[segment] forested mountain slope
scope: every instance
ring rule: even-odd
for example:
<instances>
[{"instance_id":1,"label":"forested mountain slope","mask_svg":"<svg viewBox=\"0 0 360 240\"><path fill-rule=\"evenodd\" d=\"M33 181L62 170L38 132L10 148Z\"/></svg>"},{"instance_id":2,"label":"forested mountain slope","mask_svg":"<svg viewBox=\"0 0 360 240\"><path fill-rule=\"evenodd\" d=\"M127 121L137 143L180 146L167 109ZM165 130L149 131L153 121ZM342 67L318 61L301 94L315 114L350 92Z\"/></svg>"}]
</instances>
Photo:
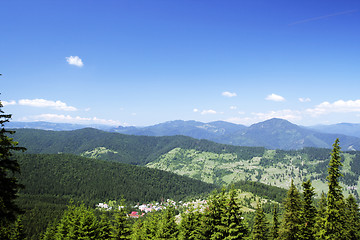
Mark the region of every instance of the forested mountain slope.
<instances>
[{"instance_id":1,"label":"forested mountain slope","mask_svg":"<svg viewBox=\"0 0 360 240\"><path fill-rule=\"evenodd\" d=\"M173 149L179 147L185 149L194 149L200 151L206 151L218 153L236 153L238 157L247 158L261 154L266 150L264 148L242 147L215 143L207 140L199 140L184 136L169 136L161 137L139 136L126 135L117 133L112 133L90 128L70 131L50 131L31 129L17 129L13 139L21 143L21 145L27 148L27 153L70 153L83 156L139 165L144 165L157 159L162 155L167 153Z\"/></svg>"},{"instance_id":2,"label":"forested mountain slope","mask_svg":"<svg viewBox=\"0 0 360 240\"><path fill-rule=\"evenodd\" d=\"M21 191L22 194L64 196L94 203L108 199L120 199L122 195L129 201L134 202L151 201L169 198L180 199L189 196L211 191L216 186L196 180L160 170L114 162L104 161L67 154L18 154L16 156L21 168L20 182L24 184L25 188Z\"/></svg>"},{"instance_id":3,"label":"forested mountain slope","mask_svg":"<svg viewBox=\"0 0 360 240\"><path fill-rule=\"evenodd\" d=\"M319 192L326 188L326 182L327 166L330 155L330 149L306 148L297 151L271 150L260 147L244 147L220 144L205 140L199 140L183 136L154 137L146 136L135 136L116 133L111 133L95 129L88 128L72 131L49 131L29 129L17 129L14 139L28 149L27 153L68 153L107 160L146 166L163 170L186 176L206 182L222 185L241 180L252 180L285 188L289 187L290 179L293 179L299 188L304 179L311 179ZM357 195L360 172L360 152L352 151L343 153L344 166L343 171L344 175L342 179L344 186Z\"/></svg>"}]
</instances>

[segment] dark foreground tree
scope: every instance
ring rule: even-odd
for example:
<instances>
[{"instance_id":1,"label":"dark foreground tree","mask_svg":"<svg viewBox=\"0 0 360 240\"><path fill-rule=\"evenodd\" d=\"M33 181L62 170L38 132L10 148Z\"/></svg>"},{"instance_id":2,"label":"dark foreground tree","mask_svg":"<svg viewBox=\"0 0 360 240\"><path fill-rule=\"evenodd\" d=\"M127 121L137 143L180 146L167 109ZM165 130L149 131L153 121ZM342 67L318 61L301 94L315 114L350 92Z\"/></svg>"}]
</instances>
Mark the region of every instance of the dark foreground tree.
<instances>
[{"instance_id":1,"label":"dark foreground tree","mask_svg":"<svg viewBox=\"0 0 360 240\"><path fill-rule=\"evenodd\" d=\"M16 219L16 215L21 212L18 206L14 202L17 197L17 192L22 186L17 180L14 175L20 172L20 168L18 163L12 156L12 151L25 151L26 149L22 147L17 147L18 143L7 135L15 133L4 128L4 124L11 118L11 114L4 114L4 111L1 109L3 106L0 100L0 167L0 234L8 226L13 223Z\"/></svg>"}]
</instances>

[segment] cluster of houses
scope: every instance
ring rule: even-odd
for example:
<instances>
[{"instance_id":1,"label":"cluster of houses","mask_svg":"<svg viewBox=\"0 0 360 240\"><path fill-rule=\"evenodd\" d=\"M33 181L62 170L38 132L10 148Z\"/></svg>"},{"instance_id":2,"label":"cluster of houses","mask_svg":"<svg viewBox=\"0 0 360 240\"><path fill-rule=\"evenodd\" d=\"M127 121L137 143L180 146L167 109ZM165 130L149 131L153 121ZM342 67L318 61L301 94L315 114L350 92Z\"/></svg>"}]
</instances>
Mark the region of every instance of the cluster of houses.
<instances>
[{"instance_id":1,"label":"cluster of houses","mask_svg":"<svg viewBox=\"0 0 360 240\"><path fill-rule=\"evenodd\" d=\"M139 209L139 211L132 211L132 212L128 214L128 217L134 218L138 218L145 215L147 213L155 211L159 211L167 208L168 207L172 207L176 209L183 208L183 209L187 209L191 206L195 209L199 209L199 212L203 210L207 204L207 200L199 200L188 202L183 203L182 201L176 202L170 199L167 199L166 201L159 203L158 202L152 203L142 204L138 204L132 207L134 209ZM124 208L124 206L118 205L116 207L115 201L110 201L111 204L105 203L99 203L95 206L101 210L107 210L107 211L115 209L120 209Z\"/></svg>"}]
</instances>

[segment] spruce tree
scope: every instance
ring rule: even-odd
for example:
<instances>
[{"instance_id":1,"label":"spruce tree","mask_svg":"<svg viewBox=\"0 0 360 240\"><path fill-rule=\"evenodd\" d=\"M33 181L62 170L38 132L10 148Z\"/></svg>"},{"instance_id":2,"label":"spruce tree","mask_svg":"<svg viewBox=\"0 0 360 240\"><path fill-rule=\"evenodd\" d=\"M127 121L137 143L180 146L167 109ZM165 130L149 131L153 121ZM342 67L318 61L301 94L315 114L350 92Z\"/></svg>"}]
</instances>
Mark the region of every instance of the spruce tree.
<instances>
[{"instance_id":1,"label":"spruce tree","mask_svg":"<svg viewBox=\"0 0 360 240\"><path fill-rule=\"evenodd\" d=\"M127 218L126 213L124 208L120 208L122 209L116 211L115 216L115 218L113 222L113 228L112 235L113 239L130 239L131 231L130 225Z\"/></svg>"},{"instance_id":2,"label":"spruce tree","mask_svg":"<svg viewBox=\"0 0 360 240\"><path fill-rule=\"evenodd\" d=\"M278 208L276 204L273 211L273 221L272 225L271 234L272 239L278 239L279 235L280 224L279 219L278 212Z\"/></svg>"},{"instance_id":3,"label":"spruce tree","mask_svg":"<svg viewBox=\"0 0 360 240\"><path fill-rule=\"evenodd\" d=\"M302 221L301 213L302 211L302 204L300 195L293 182L293 180L291 180L291 185L288 191L287 196L284 203L285 210L284 217L284 221L281 236L283 239L290 240L296 240L301 239L301 232L300 232Z\"/></svg>"},{"instance_id":4,"label":"spruce tree","mask_svg":"<svg viewBox=\"0 0 360 240\"><path fill-rule=\"evenodd\" d=\"M339 179L342 175L340 171L340 167L342 166L340 152L339 139L336 139L333 145L333 149L331 153L331 157L328 170L329 174L327 178L329 188L327 198L327 208L325 226L325 239L346 239L345 218L345 205L344 198L342 192L342 187L340 186Z\"/></svg>"},{"instance_id":5,"label":"spruce tree","mask_svg":"<svg viewBox=\"0 0 360 240\"><path fill-rule=\"evenodd\" d=\"M229 197L227 201L226 208L227 206L226 211L224 215L225 219L225 224L223 225L227 226L226 235L227 236L223 239L244 239L248 234L248 229L244 219L241 214L241 211L239 206L236 202L235 190L236 189L232 188L229 193Z\"/></svg>"},{"instance_id":6,"label":"spruce tree","mask_svg":"<svg viewBox=\"0 0 360 240\"><path fill-rule=\"evenodd\" d=\"M162 214L161 216L161 220L159 224L159 229L157 233L157 239L177 239L177 237L179 232L178 227L175 221L175 211L173 207L168 207L170 208L165 209Z\"/></svg>"},{"instance_id":7,"label":"spruce tree","mask_svg":"<svg viewBox=\"0 0 360 240\"><path fill-rule=\"evenodd\" d=\"M327 207L327 200L324 192L322 192L320 200L316 218L315 227L316 235L315 233L316 238L321 240L325 239L325 226Z\"/></svg>"},{"instance_id":8,"label":"spruce tree","mask_svg":"<svg viewBox=\"0 0 360 240\"><path fill-rule=\"evenodd\" d=\"M253 229L252 234L252 239L257 240L265 240L269 239L269 229L268 222L261 206L258 202L255 214Z\"/></svg>"},{"instance_id":9,"label":"spruce tree","mask_svg":"<svg viewBox=\"0 0 360 240\"><path fill-rule=\"evenodd\" d=\"M190 206L188 210L181 215L180 230L179 238L183 240L189 240L206 239L203 235L202 229L203 215L200 211L200 210L194 208L194 206Z\"/></svg>"},{"instance_id":10,"label":"spruce tree","mask_svg":"<svg viewBox=\"0 0 360 240\"><path fill-rule=\"evenodd\" d=\"M303 182L303 212L302 214L303 218L303 222L301 230L301 235L302 239L310 240L314 240L315 239L315 235L316 209L314 205L313 205L314 189L311 185L310 179L309 181Z\"/></svg>"},{"instance_id":11,"label":"spruce tree","mask_svg":"<svg viewBox=\"0 0 360 240\"><path fill-rule=\"evenodd\" d=\"M22 147L17 147L18 143L8 136L15 133L15 131L9 131L4 128L4 124L8 122L11 118L11 114L5 114L2 108L3 106L0 100L0 168L0 230L3 231L8 226L16 220L16 215L22 212L19 207L15 204L15 200L17 197L17 193L20 188L22 188L22 184L19 184L15 176L16 173L20 173L20 167L16 160L12 157L13 151L25 151L26 149Z\"/></svg>"},{"instance_id":12,"label":"spruce tree","mask_svg":"<svg viewBox=\"0 0 360 240\"><path fill-rule=\"evenodd\" d=\"M99 228L99 240L102 240L111 239L111 231L112 229L109 218L108 217L104 212L100 217Z\"/></svg>"},{"instance_id":13,"label":"spruce tree","mask_svg":"<svg viewBox=\"0 0 360 240\"><path fill-rule=\"evenodd\" d=\"M353 195L349 195L349 196L346 200L346 228L347 234L348 239L360 239L360 216L359 207L354 196Z\"/></svg>"}]
</instances>

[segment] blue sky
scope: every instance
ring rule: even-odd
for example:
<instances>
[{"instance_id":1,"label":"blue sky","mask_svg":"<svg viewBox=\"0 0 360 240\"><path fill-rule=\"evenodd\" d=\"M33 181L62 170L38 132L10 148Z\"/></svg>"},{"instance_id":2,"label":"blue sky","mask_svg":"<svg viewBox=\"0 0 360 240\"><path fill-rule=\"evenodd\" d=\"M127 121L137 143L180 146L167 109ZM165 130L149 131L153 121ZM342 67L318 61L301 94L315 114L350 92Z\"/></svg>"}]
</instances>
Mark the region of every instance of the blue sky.
<instances>
[{"instance_id":1,"label":"blue sky","mask_svg":"<svg viewBox=\"0 0 360 240\"><path fill-rule=\"evenodd\" d=\"M172 120L194 120L206 122L221 120L248 125L275 117L283 118L300 125L330 124L341 122L360 123L360 1L307 1L253 1L231 0L222 1L204 0L116 0L94 1L90 0L32 1L0 1L0 74L0 89L4 112L13 114L13 121L41 121L145 126Z\"/></svg>"}]
</instances>

